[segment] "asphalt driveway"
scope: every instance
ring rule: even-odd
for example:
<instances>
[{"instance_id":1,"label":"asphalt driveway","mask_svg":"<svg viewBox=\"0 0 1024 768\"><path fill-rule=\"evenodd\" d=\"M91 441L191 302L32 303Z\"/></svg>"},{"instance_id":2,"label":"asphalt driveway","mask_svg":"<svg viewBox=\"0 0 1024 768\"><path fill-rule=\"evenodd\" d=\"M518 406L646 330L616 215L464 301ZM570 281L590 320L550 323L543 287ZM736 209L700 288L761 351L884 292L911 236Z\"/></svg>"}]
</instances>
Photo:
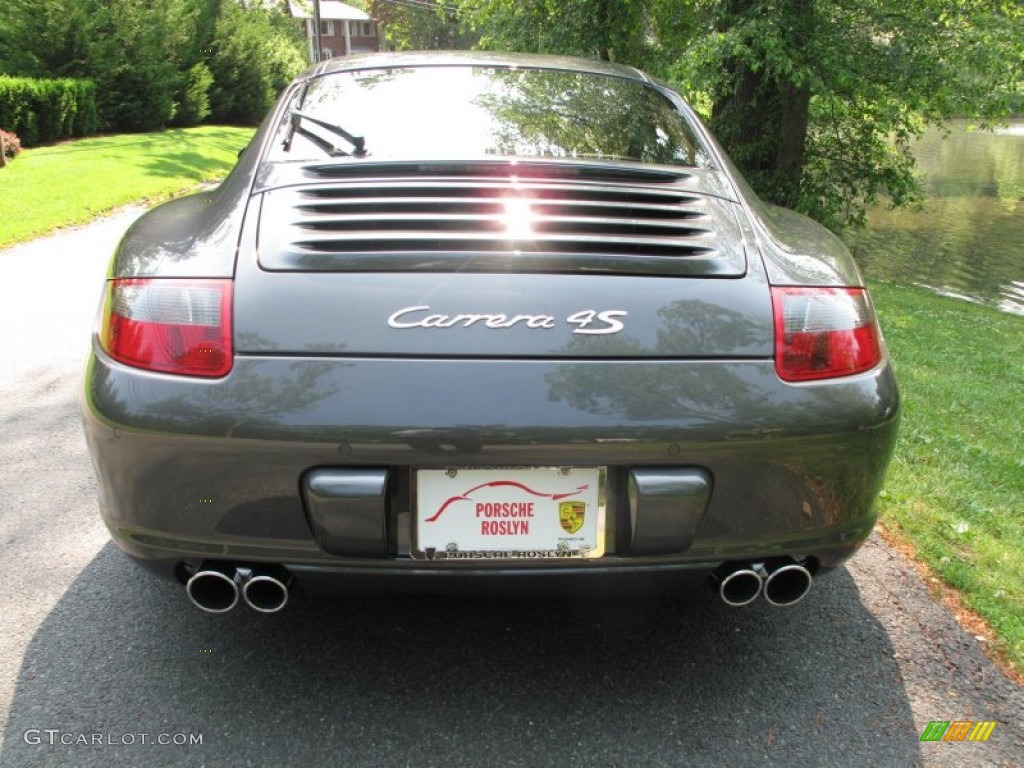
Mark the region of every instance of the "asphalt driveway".
<instances>
[{"instance_id":1,"label":"asphalt driveway","mask_svg":"<svg viewBox=\"0 0 1024 768\"><path fill-rule=\"evenodd\" d=\"M975 765L1024 765L1024 692L1001 673L927 591L909 564L875 537L847 567L820 581L804 601L791 609L727 609L712 595L622 600L491 600L479 598L353 598L322 603L296 599L283 613L265 617L245 610L210 617L190 606L181 588L150 578L110 545L97 513L94 481L78 420L79 379L106 263L117 240L140 209L0 253L0 682L0 766L440 766ZM931 720L999 721L985 743L922 743L919 736Z\"/></svg>"}]
</instances>

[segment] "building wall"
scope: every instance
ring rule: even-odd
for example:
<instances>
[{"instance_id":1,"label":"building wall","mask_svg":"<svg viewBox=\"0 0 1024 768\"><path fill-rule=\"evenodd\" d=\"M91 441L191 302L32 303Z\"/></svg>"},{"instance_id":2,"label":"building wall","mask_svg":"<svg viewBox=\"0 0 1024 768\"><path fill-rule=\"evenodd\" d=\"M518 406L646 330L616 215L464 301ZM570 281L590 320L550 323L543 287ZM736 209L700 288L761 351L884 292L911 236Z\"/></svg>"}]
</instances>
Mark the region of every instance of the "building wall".
<instances>
[{"instance_id":1,"label":"building wall","mask_svg":"<svg viewBox=\"0 0 1024 768\"><path fill-rule=\"evenodd\" d=\"M330 56L342 56L352 52L378 51L380 49L376 23L372 21L360 21L328 20L321 20L321 47L330 52ZM310 18L305 24L305 33L312 47L313 35L313 22ZM351 50L346 50L345 23L350 24L349 39Z\"/></svg>"}]
</instances>

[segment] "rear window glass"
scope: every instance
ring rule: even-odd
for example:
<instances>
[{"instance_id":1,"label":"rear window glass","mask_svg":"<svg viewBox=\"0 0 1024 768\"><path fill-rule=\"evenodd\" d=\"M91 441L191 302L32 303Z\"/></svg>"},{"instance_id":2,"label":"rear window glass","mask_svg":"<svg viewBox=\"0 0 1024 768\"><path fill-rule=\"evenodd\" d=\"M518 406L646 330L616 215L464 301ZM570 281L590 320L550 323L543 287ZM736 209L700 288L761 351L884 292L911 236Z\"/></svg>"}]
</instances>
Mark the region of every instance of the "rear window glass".
<instances>
[{"instance_id":1,"label":"rear window glass","mask_svg":"<svg viewBox=\"0 0 1024 768\"><path fill-rule=\"evenodd\" d=\"M630 79L570 71L470 66L373 69L329 74L313 80L292 105L293 109L334 125L364 140L366 156L377 160L470 159L500 157L616 160L670 165L712 167L712 162L683 115L656 88ZM311 120L303 120L286 153L277 147L274 159L322 159L330 150L302 135L307 130L319 136L340 154L353 154L352 143ZM287 118L280 135L289 134Z\"/></svg>"}]
</instances>

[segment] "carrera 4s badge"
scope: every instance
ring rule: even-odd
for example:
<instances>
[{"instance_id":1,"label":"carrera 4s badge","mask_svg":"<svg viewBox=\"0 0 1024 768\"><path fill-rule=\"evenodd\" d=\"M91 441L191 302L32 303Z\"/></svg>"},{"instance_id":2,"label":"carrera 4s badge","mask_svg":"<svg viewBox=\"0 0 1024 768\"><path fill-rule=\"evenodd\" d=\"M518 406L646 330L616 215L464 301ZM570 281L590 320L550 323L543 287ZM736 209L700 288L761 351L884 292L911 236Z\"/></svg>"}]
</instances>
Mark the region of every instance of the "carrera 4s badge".
<instances>
[{"instance_id":1,"label":"carrera 4s badge","mask_svg":"<svg viewBox=\"0 0 1024 768\"><path fill-rule=\"evenodd\" d=\"M536 329L552 329L557 326L556 316L541 314L463 313L452 315L432 312L431 307L424 305L401 308L388 317L388 326L395 329L433 328L444 329L459 327L466 328L477 326L493 329L506 329L516 327ZM629 312L622 310L606 310L600 311L588 309L575 312L566 317L564 322L575 327L572 333L587 335L604 335L618 333L624 329L624 323L619 319L627 316Z\"/></svg>"}]
</instances>

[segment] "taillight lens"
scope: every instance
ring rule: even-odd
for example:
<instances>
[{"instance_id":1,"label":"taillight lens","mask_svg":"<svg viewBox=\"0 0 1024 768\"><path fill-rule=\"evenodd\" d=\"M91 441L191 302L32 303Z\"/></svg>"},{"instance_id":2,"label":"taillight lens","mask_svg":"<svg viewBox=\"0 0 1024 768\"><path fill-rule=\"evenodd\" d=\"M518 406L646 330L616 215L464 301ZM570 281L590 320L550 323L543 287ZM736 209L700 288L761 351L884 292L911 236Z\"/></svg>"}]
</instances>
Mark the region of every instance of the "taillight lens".
<instances>
[{"instance_id":1,"label":"taillight lens","mask_svg":"<svg viewBox=\"0 0 1024 768\"><path fill-rule=\"evenodd\" d=\"M843 376L869 370L880 362L883 354L878 327L866 290L859 288L823 288L777 287L772 289L775 321L776 370L781 379L788 381L805 381Z\"/></svg>"},{"instance_id":2,"label":"taillight lens","mask_svg":"<svg viewBox=\"0 0 1024 768\"><path fill-rule=\"evenodd\" d=\"M100 340L102 348L114 359L125 364L149 370L189 376L217 377L225 375L231 370L233 359L231 321L231 281L224 279L115 279L108 282Z\"/></svg>"}]
</instances>

